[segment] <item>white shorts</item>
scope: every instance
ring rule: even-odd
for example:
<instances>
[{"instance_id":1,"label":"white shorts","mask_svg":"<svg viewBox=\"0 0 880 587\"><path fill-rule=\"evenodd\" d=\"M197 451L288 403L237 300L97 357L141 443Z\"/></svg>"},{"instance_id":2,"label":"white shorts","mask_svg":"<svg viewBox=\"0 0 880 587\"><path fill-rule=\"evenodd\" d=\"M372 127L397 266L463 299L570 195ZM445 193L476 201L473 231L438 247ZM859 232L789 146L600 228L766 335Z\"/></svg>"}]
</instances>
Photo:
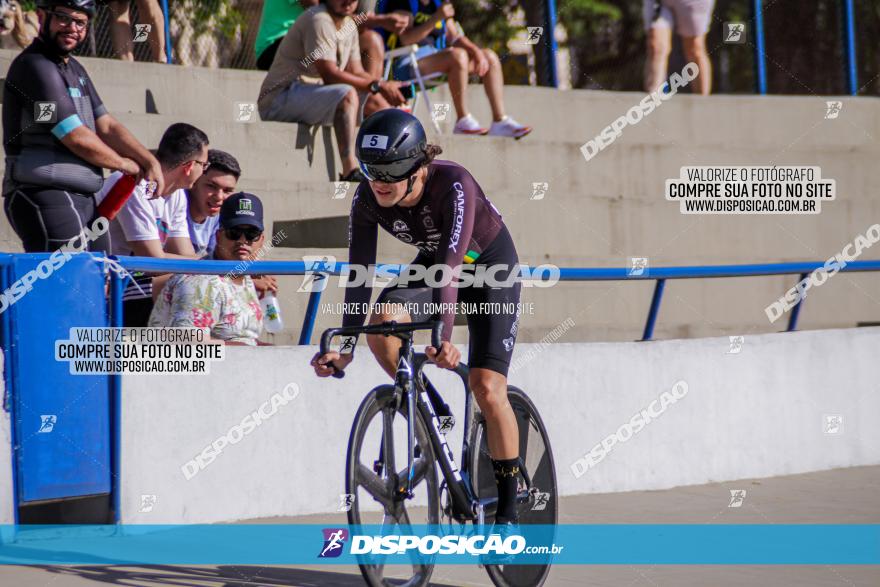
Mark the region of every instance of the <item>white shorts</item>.
<instances>
[{"instance_id":1,"label":"white shorts","mask_svg":"<svg viewBox=\"0 0 880 587\"><path fill-rule=\"evenodd\" d=\"M353 87L347 84L312 84L295 81L276 96L267 112L261 113L261 117L265 120L285 122L295 122L310 125L333 125L337 106ZM367 93L358 92L362 106Z\"/></svg>"},{"instance_id":2,"label":"white shorts","mask_svg":"<svg viewBox=\"0 0 880 587\"><path fill-rule=\"evenodd\" d=\"M708 31L714 7L715 0L659 0L660 8L655 15L655 0L643 0L643 11L646 30L656 27L664 27L672 29L681 36L694 37L705 35Z\"/></svg>"}]
</instances>

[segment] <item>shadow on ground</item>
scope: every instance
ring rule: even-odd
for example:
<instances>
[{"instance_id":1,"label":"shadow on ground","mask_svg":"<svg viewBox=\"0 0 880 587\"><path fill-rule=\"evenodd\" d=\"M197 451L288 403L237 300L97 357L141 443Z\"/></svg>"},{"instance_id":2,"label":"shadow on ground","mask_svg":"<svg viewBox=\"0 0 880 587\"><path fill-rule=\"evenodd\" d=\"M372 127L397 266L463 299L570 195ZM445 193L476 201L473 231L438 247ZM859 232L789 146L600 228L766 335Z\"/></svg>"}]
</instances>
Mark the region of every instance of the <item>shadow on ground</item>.
<instances>
[{"instance_id":1,"label":"shadow on ground","mask_svg":"<svg viewBox=\"0 0 880 587\"><path fill-rule=\"evenodd\" d=\"M40 566L44 571L61 576L75 576L84 579L111 584L134 585L145 587L161 586L202 587L256 587L260 586L333 587L362 587L365 583L360 574L355 574L326 571L272 567L224 565L216 567L158 566L131 567L125 566ZM456 587L452 584L430 583L436 587Z\"/></svg>"}]
</instances>

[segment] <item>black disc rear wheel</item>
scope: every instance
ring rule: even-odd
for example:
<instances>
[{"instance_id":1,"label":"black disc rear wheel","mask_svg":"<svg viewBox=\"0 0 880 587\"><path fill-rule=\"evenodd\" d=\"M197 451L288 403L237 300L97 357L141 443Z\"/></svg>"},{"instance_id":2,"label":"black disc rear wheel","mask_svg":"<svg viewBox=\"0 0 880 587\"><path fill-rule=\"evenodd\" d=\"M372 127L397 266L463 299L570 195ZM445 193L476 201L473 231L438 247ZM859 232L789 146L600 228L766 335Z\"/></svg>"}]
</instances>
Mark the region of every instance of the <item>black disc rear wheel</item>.
<instances>
[{"instance_id":1,"label":"black disc rear wheel","mask_svg":"<svg viewBox=\"0 0 880 587\"><path fill-rule=\"evenodd\" d=\"M558 499L555 466L549 439L545 427L535 406L524 392L512 386L508 388L508 398L515 414L519 430L519 451L524 470L529 475L531 482L530 491L526 494L525 479L521 477L519 483L520 497L517 508L520 525L538 524L555 526L558 519ZM488 448L485 419L478 413L471 437L471 469L478 498L497 498L497 488ZM551 569L549 555L545 564L527 565L487 565L486 569L493 583L499 587L532 587L542 585ZM486 525L494 523L495 508L491 505L486 512Z\"/></svg>"}]
</instances>

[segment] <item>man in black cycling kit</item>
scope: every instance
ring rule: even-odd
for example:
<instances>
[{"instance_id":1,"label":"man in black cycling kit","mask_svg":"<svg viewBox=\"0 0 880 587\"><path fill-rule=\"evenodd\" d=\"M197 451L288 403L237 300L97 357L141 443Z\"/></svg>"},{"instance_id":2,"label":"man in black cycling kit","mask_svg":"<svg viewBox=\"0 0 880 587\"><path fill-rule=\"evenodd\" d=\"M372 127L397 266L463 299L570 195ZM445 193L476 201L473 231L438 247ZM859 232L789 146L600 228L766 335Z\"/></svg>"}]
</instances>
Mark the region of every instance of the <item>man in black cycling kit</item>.
<instances>
[{"instance_id":1,"label":"man in black cycling kit","mask_svg":"<svg viewBox=\"0 0 880 587\"><path fill-rule=\"evenodd\" d=\"M39 37L13 60L6 77L3 105L3 130L6 159L3 189L5 213L27 252L54 251L77 235L96 218L94 194L102 187L102 168L121 171L157 183L157 194L164 193L161 168L157 160L107 111L83 66L69 54L86 39L89 20L95 16L95 0L36 0L42 22ZM109 250L109 239L105 236L91 244L91 250Z\"/></svg>"},{"instance_id":2,"label":"man in black cycling kit","mask_svg":"<svg viewBox=\"0 0 880 587\"><path fill-rule=\"evenodd\" d=\"M513 241L500 216L469 172L457 163L434 159L442 149L428 144L422 124L415 117L395 108L375 113L364 121L355 144L362 171L369 181L361 183L353 199L350 221L349 262L358 266L375 264L378 226L420 250L412 265L431 266L437 264L453 268L471 265L496 268L495 279L509 284L503 287L430 287L423 281L407 284L393 284L382 290L369 323L422 321L432 319L432 303L443 309L439 316L444 324L441 349L428 347L425 354L441 368L455 368L461 353L450 342L457 299L468 304L498 303L517 308L521 285L515 278L518 260ZM507 376L518 325L518 312L467 313L470 338L468 362L470 370L469 383L487 423L488 442L498 488L497 524L517 523L515 504L518 478L518 426L507 396ZM325 377L345 368L352 360L356 337L345 337L339 351L313 357L312 364L319 376ZM368 345L385 372L394 377L400 341L394 337L368 336ZM371 296L368 285L346 288L346 308L366 308ZM345 313L342 326L362 326L366 313Z\"/></svg>"}]
</instances>

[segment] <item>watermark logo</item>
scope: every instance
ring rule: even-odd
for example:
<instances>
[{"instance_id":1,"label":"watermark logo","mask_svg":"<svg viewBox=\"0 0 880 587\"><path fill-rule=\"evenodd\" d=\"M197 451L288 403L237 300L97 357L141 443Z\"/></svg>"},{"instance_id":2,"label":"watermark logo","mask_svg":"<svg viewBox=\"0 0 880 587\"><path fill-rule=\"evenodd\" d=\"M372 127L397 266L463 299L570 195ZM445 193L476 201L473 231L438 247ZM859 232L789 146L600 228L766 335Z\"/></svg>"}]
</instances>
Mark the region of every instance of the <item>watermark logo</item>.
<instances>
[{"instance_id":1,"label":"watermark logo","mask_svg":"<svg viewBox=\"0 0 880 587\"><path fill-rule=\"evenodd\" d=\"M649 269L649 262L648 258L640 257L631 257L631 264L627 271L627 276L631 277L638 276L647 276Z\"/></svg>"},{"instance_id":2,"label":"watermark logo","mask_svg":"<svg viewBox=\"0 0 880 587\"><path fill-rule=\"evenodd\" d=\"M266 256L277 246L285 240L287 236L283 228L272 236L271 242L266 242L254 258L239 262L234 269L225 275L226 278L234 278L243 274L251 264L262 259Z\"/></svg>"},{"instance_id":3,"label":"watermark logo","mask_svg":"<svg viewBox=\"0 0 880 587\"><path fill-rule=\"evenodd\" d=\"M446 121L451 105L448 103L434 103L432 106L432 110L431 117L433 122L441 122Z\"/></svg>"},{"instance_id":4,"label":"watermark logo","mask_svg":"<svg viewBox=\"0 0 880 587\"><path fill-rule=\"evenodd\" d=\"M542 36L543 32L543 27L539 26L533 27L527 27L527 37L525 43L528 45L536 45L540 40Z\"/></svg>"},{"instance_id":5,"label":"watermark logo","mask_svg":"<svg viewBox=\"0 0 880 587\"><path fill-rule=\"evenodd\" d=\"M836 414L827 414L823 416L823 430L824 434L843 434L843 425L844 419L842 415Z\"/></svg>"},{"instance_id":6,"label":"watermark logo","mask_svg":"<svg viewBox=\"0 0 880 587\"><path fill-rule=\"evenodd\" d=\"M733 44L744 44L746 41L746 24L739 22L724 22L724 43Z\"/></svg>"},{"instance_id":7,"label":"watermark logo","mask_svg":"<svg viewBox=\"0 0 880 587\"><path fill-rule=\"evenodd\" d=\"M346 493L347 494L339 494L339 505L336 512L348 512L352 509L355 499L355 495Z\"/></svg>"},{"instance_id":8,"label":"watermark logo","mask_svg":"<svg viewBox=\"0 0 880 587\"><path fill-rule=\"evenodd\" d=\"M599 135L583 144L580 149L586 161L590 160L621 136L626 126L638 124L641 120L649 115L659 106L677 94L678 89L685 86L698 76L699 68L696 63L690 62L685 66L680 74L676 72L671 75L668 92L660 88L647 95L639 102L601 131Z\"/></svg>"},{"instance_id":9,"label":"watermark logo","mask_svg":"<svg viewBox=\"0 0 880 587\"><path fill-rule=\"evenodd\" d=\"M34 107L34 120L38 123L55 123L57 120L57 106L56 102L35 102Z\"/></svg>"},{"instance_id":10,"label":"watermark logo","mask_svg":"<svg viewBox=\"0 0 880 587\"><path fill-rule=\"evenodd\" d=\"M744 343L744 336L740 335L734 336L729 336L729 349L727 354L740 354Z\"/></svg>"},{"instance_id":11,"label":"watermark logo","mask_svg":"<svg viewBox=\"0 0 880 587\"><path fill-rule=\"evenodd\" d=\"M818 287L822 285L850 262L854 261L867 249L880 240L880 224L875 224L868 228L864 235L857 235L853 242L846 245L841 251L826 261L823 266L816 269L790 289L781 297L765 308L765 312L771 325L802 300L806 298L807 292L811 287Z\"/></svg>"},{"instance_id":12,"label":"watermark logo","mask_svg":"<svg viewBox=\"0 0 880 587\"><path fill-rule=\"evenodd\" d=\"M549 492L534 492L534 502L531 508L532 511L541 511L546 510L546 508L549 503Z\"/></svg>"},{"instance_id":13,"label":"watermark logo","mask_svg":"<svg viewBox=\"0 0 880 587\"><path fill-rule=\"evenodd\" d=\"M303 257L306 272L300 285L297 291L301 293L308 293L321 291L325 291L328 280L327 276L335 270L336 264L336 258L333 256L316 256L308 255Z\"/></svg>"},{"instance_id":14,"label":"watermark logo","mask_svg":"<svg viewBox=\"0 0 880 587\"><path fill-rule=\"evenodd\" d=\"M235 105L234 116L236 121L246 123L255 122L257 109L255 103L247 102L236 102Z\"/></svg>"},{"instance_id":15,"label":"watermark logo","mask_svg":"<svg viewBox=\"0 0 880 587\"><path fill-rule=\"evenodd\" d=\"M742 506L747 492L748 491L736 489L734 490L730 490L730 499L728 504L728 508L738 508Z\"/></svg>"},{"instance_id":16,"label":"watermark logo","mask_svg":"<svg viewBox=\"0 0 880 587\"><path fill-rule=\"evenodd\" d=\"M686 396L688 392L688 386L685 381L681 380L674 384L670 391L664 391L645 408L636 413L625 423L598 443L589 451L570 465L570 469L575 478L579 478L592 468L596 466L609 455L615 445L625 443L640 432L649 424L661 416L670 407Z\"/></svg>"},{"instance_id":17,"label":"watermark logo","mask_svg":"<svg viewBox=\"0 0 880 587\"><path fill-rule=\"evenodd\" d=\"M230 427L227 431L204 448L195 457L184 464L181 469L185 479L189 480L206 468L218 458L226 447L237 444L266 421L274 416L285 406L297 397L300 390L297 384L291 382L285 386L283 390L275 393L255 410L247 415L238 423Z\"/></svg>"},{"instance_id":18,"label":"watermark logo","mask_svg":"<svg viewBox=\"0 0 880 587\"><path fill-rule=\"evenodd\" d=\"M337 49L340 43L332 43L327 40L323 40L319 42L317 47L313 50L304 58L300 62L303 68L308 68L317 60L335 60ZM335 36L338 41L342 41L348 36L357 36L359 27L368 19L368 13L361 12L345 20L343 26L336 31Z\"/></svg>"},{"instance_id":19,"label":"watermark logo","mask_svg":"<svg viewBox=\"0 0 880 587\"><path fill-rule=\"evenodd\" d=\"M349 354L353 353L356 345L356 336L348 336L341 339L340 346L338 352L341 354Z\"/></svg>"},{"instance_id":20,"label":"watermark logo","mask_svg":"<svg viewBox=\"0 0 880 587\"><path fill-rule=\"evenodd\" d=\"M394 535L374 536L356 535L352 537L351 554L358 555L371 554L375 555L406 554L413 550L422 555L432 555L465 554L473 556L490 555L516 555L525 551L528 554L557 554L562 551L563 546L539 546L527 547L525 536L514 534L505 536L497 533L488 535L428 535L424 536L412 535Z\"/></svg>"},{"instance_id":21,"label":"watermark logo","mask_svg":"<svg viewBox=\"0 0 880 587\"><path fill-rule=\"evenodd\" d=\"M152 512L157 502L157 496L154 494L141 494L141 503L139 509L139 513L147 513Z\"/></svg>"},{"instance_id":22,"label":"watermark logo","mask_svg":"<svg viewBox=\"0 0 880 587\"><path fill-rule=\"evenodd\" d=\"M145 42L148 38L149 34L151 31L151 24L135 24L135 31L133 39L133 43L138 43Z\"/></svg>"},{"instance_id":23,"label":"watermark logo","mask_svg":"<svg viewBox=\"0 0 880 587\"><path fill-rule=\"evenodd\" d=\"M317 558L334 558L338 557L342 554L344 545L348 539L349 533L347 529L339 528L326 528L322 530L323 536L323 547Z\"/></svg>"},{"instance_id":24,"label":"watermark logo","mask_svg":"<svg viewBox=\"0 0 880 587\"><path fill-rule=\"evenodd\" d=\"M334 190L333 194L332 199L342 199L346 198L351 182L347 181L333 181L334 186Z\"/></svg>"},{"instance_id":25,"label":"watermark logo","mask_svg":"<svg viewBox=\"0 0 880 587\"><path fill-rule=\"evenodd\" d=\"M41 421L37 433L51 433L54 429L57 422L57 415L40 415Z\"/></svg>"},{"instance_id":26,"label":"watermark logo","mask_svg":"<svg viewBox=\"0 0 880 587\"><path fill-rule=\"evenodd\" d=\"M528 349L525 354L519 356L512 364L509 370L512 374L531 361L540 354L551 344L555 342L560 338L575 325L573 318L569 317L555 327L536 344L531 345Z\"/></svg>"},{"instance_id":27,"label":"watermark logo","mask_svg":"<svg viewBox=\"0 0 880 587\"><path fill-rule=\"evenodd\" d=\"M0 314L5 311L33 289L33 284L38 280L46 280L70 260L72 254L80 252L87 248L89 242L94 241L109 230L110 225L108 219L99 216L93 223L91 228L87 227L78 235L74 237L59 249L53 252L48 259L43 260L32 270L28 272L15 282L0 295Z\"/></svg>"},{"instance_id":28,"label":"watermark logo","mask_svg":"<svg viewBox=\"0 0 880 587\"><path fill-rule=\"evenodd\" d=\"M827 119L837 119L842 109L843 103L840 101L832 100L830 101L826 101L826 110L824 118Z\"/></svg>"},{"instance_id":29,"label":"watermark logo","mask_svg":"<svg viewBox=\"0 0 880 587\"><path fill-rule=\"evenodd\" d=\"M821 178L821 167L811 166L685 166L681 167L679 177L666 180L664 193L666 201L679 201L681 214L819 214L823 200L834 200L836 196L836 180Z\"/></svg>"},{"instance_id":30,"label":"watermark logo","mask_svg":"<svg viewBox=\"0 0 880 587\"><path fill-rule=\"evenodd\" d=\"M549 188L548 182L532 182L532 193L529 200L543 200Z\"/></svg>"},{"instance_id":31,"label":"watermark logo","mask_svg":"<svg viewBox=\"0 0 880 587\"><path fill-rule=\"evenodd\" d=\"M452 431L455 425L455 420L454 416L451 415L447 416L439 416L439 431L444 434Z\"/></svg>"}]
</instances>

